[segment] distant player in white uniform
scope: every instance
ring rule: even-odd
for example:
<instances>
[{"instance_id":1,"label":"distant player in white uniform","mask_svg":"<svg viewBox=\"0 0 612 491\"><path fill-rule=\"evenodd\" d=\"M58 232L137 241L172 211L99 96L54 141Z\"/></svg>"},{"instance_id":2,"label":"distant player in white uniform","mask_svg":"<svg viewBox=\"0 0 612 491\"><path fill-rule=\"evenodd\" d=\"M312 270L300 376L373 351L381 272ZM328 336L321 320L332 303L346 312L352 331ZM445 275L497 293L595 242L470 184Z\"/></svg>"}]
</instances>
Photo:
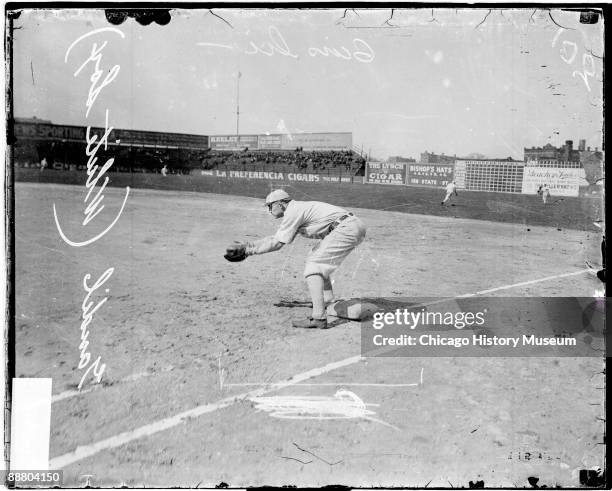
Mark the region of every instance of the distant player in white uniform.
<instances>
[{"instance_id":1,"label":"distant player in white uniform","mask_svg":"<svg viewBox=\"0 0 612 491\"><path fill-rule=\"evenodd\" d=\"M547 184L544 184L542 187L542 199L544 204L547 204L551 197L550 190Z\"/></svg>"},{"instance_id":2,"label":"distant player in white uniform","mask_svg":"<svg viewBox=\"0 0 612 491\"><path fill-rule=\"evenodd\" d=\"M231 261L239 261L248 256L267 253L281 249L284 245L292 242L297 234L314 239L321 239L312 249L307 257L304 272L313 306L311 318L293 322L293 327L327 329L326 304L332 302L334 298L330 276L342 262L365 238L366 229L361 220L344 209L327 203L315 201L295 201L283 190L275 190L266 197L265 203L274 218L283 218L279 228L275 234L256 241L228 248L225 258Z\"/></svg>"},{"instance_id":3,"label":"distant player in white uniform","mask_svg":"<svg viewBox=\"0 0 612 491\"><path fill-rule=\"evenodd\" d=\"M455 181L451 181L446 187L446 195L444 199L441 203L441 205L443 205L448 201L449 201L453 193L456 197L458 195Z\"/></svg>"}]
</instances>

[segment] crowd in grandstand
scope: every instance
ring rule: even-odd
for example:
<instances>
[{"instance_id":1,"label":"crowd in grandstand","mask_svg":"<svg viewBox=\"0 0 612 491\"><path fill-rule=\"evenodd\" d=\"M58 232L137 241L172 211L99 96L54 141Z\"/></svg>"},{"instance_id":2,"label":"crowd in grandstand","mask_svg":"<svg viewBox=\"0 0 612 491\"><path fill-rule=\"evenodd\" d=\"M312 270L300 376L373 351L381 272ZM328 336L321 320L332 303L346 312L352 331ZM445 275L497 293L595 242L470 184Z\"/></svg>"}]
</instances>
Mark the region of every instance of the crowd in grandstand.
<instances>
[{"instance_id":1,"label":"crowd in grandstand","mask_svg":"<svg viewBox=\"0 0 612 491\"><path fill-rule=\"evenodd\" d=\"M297 170L322 172L329 170L340 170L346 172L356 172L365 165L365 159L351 151L306 151L299 148L294 151L250 151L246 149L239 152L227 152L211 151L205 157L202 163L204 169L212 169L221 167L242 168L257 167L258 169L273 168L280 166L293 167Z\"/></svg>"},{"instance_id":2,"label":"crowd in grandstand","mask_svg":"<svg viewBox=\"0 0 612 491\"><path fill-rule=\"evenodd\" d=\"M148 148L140 146L112 147L98 152L99 160L114 158L114 165L110 168L110 172L147 172L160 173L165 166L167 174L188 174L204 170L216 169L225 170L248 170L286 172L345 174L362 175L365 168L365 159L353 151L305 151L301 148L291 151L285 150L225 151L175 148ZM86 165L84 144L70 143L46 143L42 144L18 145L15 152L15 160L20 167L40 167L40 163L44 158L50 169L83 170Z\"/></svg>"}]
</instances>

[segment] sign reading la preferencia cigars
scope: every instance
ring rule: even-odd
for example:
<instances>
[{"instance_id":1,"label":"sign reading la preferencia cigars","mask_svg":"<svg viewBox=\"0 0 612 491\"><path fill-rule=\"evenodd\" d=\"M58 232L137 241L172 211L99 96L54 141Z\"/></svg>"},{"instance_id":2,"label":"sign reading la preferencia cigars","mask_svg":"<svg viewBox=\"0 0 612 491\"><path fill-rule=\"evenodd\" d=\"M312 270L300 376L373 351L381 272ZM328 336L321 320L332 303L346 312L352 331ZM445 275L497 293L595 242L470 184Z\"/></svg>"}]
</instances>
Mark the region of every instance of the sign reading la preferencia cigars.
<instances>
[{"instance_id":1,"label":"sign reading la preferencia cigars","mask_svg":"<svg viewBox=\"0 0 612 491\"><path fill-rule=\"evenodd\" d=\"M206 176L224 178L232 178L258 180L289 181L312 182L351 182L351 176L345 176L304 173L297 173L291 172L287 173L281 172L255 171L221 170L202 170L199 174Z\"/></svg>"}]
</instances>

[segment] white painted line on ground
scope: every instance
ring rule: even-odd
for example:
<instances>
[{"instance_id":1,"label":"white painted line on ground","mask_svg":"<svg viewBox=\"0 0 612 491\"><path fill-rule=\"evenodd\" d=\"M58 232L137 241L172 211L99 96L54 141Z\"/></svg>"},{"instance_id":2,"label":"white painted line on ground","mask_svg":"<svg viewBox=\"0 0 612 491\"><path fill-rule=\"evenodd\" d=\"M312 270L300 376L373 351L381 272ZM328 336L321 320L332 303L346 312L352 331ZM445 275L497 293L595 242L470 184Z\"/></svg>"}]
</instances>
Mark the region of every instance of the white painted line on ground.
<instances>
[{"instance_id":1,"label":"white painted line on ground","mask_svg":"<svg viewBox=\"0 0 612 491\"><path fill-rule=\"evenodd\" d=\"M539 279L508 285L490 289L481 291L471 294L462 295L455 298L463 298L476 296L494 292L497 291L519 287L561 278L575 276L586 273L590 270L588 269L589 268L574 272L550 276Z\"/></svg>"},{"instance_id":2,"label":"white painted line on ground","mask_svg":"<svg viewBox=\"0 0 612 491\"><path fill-rule=\"evenodd\" d=\"M52 396L51 402L54 403L62 400L91 392L102 386L96 385L93 387L79 391L80 390L70 390L59 393Z\"/></svg>"},{"instance_id":3,"label":"white painted line on ground","mask_svg":"<svg viewBox=\"0 0 612 491\"><path fill-rule=\"evenodd\" d=\"M550 276L534 280L507 285L485 290L470 294L461 295L454 298L467 298L494 292L533 284L550 280L579 275L591 271L588 267L586 269L574 272ZM52 396L52 403L72 397L88 393L100 387L95 385L94 387L79 391L66 391ZM151 372L143 372L145 373L130 375L119 381L121 383L132 381L144 377L155 375ZM397 386L412 386L416 384L323 384L318 385L353 385L374 386L378 385ZM274 385L269 383L256 383L246 384L223 384L226 386L239 386ZM440 300L421 305L423 306L432 305L448 301L447 297ZM296 385L316 385L318 384L293 384Z\"/></svg>"},{"instance_id":4,"label":"white painted line on ground","mask_svg":"<svg viewBox=\"0 0 612 491\"><path fill-rule=\"evenodd\" d=\"M104 387L102 384L96 384L86 389L78 390L69 390L53 395L52 399L52 403L73 397L85 394ZM160 372L153 372L145 371L131 374L119 380L117 383L123 383L135 381L143 378L147 378L160 373ZM161 369L161 374L162 373L174 370L174 367L170 366Z\"/></svg>"},{"instance_id":5,"label":"white painted line on ground","mask_svg":"<svg viewBox=\"0 0 612 491\"><path fill-rule=\"evenodd\" d=\"M270 392L294 385L308 379L313 378L325 373L361 361L362 356L355 356L307 371L295 376L290 379L271 388L254 390L226 398L214 403L202 405L175 415L114 436L89 445L80 446L73 451L49 460L49 469L62 469L71 464L96 454L103 450L114 448L143 437L149 436L178 425L188 419L197 417L232 405L243 400L255 397L259 397Z\"/></svg>"},{"instance_id":6,"label":"white painted line on ground","mask_svg":"<svg viewBox=\"0 0 612 491\"><path fill-rule=\"evenodd\" d=\"M301 382L339 368L350 365L364 359L359 355L307 371L295 376L288 380L268 387L254 390L223 399L215 403L207 404L182 412L174 416L137 428L89 445L80 446L72 452L56 457L49 462L49 468L60 469L66 466L96 454L103 450L117 447L143 437L149 436L178 425L187 419L197 417L232 405L243 400L253 397L257 397L287 387L297 385ZM573 276L585 273L589 269L585 269L576 272L561 274L530 281L504 286L456 297L454 298L464 298L536 283L560 278Z\"/></svg>"}]
</instances>

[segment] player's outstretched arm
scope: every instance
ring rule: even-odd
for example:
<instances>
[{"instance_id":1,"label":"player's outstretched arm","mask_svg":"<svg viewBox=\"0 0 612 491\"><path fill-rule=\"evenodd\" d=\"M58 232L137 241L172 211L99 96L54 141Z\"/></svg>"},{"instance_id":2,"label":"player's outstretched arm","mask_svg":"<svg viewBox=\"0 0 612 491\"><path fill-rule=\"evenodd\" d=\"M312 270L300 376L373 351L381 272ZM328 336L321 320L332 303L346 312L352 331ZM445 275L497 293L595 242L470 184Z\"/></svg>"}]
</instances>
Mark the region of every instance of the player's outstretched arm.
<instances>
[{"instance_id":1,"label":"player's outstretched arm","mask_svg":"<svg viewBox=\"0 0 612 491\"><path fill-rule=\"evenodd\" d=\"M253 242L248 242L246 245L246 252L247 256L259 254L264 254L270 252L276 251L280 249L284 246L284 243L279 241L273 236L268 236L264 238Z\"/></svg>"},{"instance_id":2,"label":"player's outstretched arm","mask_svg":"<svg viewBox=\"0 0 612 491\"><path fill-rule=\"evenodd\" d=\"M227 247L225 255L224 254L225 259L231 262L239 262L245 260L248 256L256 254L262 254L278 250L285 244L279 241L273 236L269 236L254 242L249 242L243 243L237 242Z\"/></svg>"}]
</instances>

